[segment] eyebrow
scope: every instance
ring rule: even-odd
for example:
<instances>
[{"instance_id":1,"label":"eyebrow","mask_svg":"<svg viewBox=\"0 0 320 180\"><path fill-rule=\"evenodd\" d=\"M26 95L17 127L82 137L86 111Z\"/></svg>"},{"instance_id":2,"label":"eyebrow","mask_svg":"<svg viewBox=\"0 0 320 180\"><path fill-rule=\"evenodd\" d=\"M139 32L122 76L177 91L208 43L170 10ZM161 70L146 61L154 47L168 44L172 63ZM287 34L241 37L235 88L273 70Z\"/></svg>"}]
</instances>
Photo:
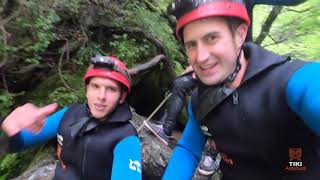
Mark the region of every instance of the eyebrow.
<instances>
[{"instance_id":1,"label":"eyebrow","mask_svg":"<svg viewBox=\"0 0 320 180\"><path fill-rule=\"evenodd\" d=\"M205 39L209 37L210 36L216 36L214 37L218 36L219 32L218 32L212 31L214 32L210 32L206 34L202 37L201 38L201 39Z\"/></svg>"},{"instance_id":2,"label":"eyebrow","mask_svg":"<svg viewBox=\"0 0 320 180\"><path fill-rule=\"evenodd\" d=\"M202 39L200 40L208 38L210 36L218 36L219 32L213 31L207 33L199 39ZM191 40L189 41L185 41L184 44L185 45L192 43L196 42L194 41L196 40Z\"/></svg>"}]
</instances>

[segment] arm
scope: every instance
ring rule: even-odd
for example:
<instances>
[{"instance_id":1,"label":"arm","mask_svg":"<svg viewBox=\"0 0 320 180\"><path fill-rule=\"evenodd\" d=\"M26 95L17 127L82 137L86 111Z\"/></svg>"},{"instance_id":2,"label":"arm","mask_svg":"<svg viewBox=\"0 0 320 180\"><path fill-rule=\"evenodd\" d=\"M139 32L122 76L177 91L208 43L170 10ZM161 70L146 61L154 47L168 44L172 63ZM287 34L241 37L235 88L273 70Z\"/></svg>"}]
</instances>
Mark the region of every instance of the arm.
<instances>
[{"instance_id":1,"label":"arm","mask_svg":"<svg viewBox=\"0 0 320 180\"><path fill-rule=\"evenodd\" d=\"M10 137L14 136L15 135L20 132L24 128L36 133L40 131L43 125L43 123L46 117L55 111L55 109L59 106L55 103L51 104L40 108L30 103L28 103L24 105L17 108L7 116L1 125L1 129Z\"/></svg>"},{"instance_id":2,"label":"arm","mask_svg":"<svg viewBox=\"0 0 320 180\"><path fill-rule=\"evenodd\" d=\"M164 180L169 179L178 179L182 180L187 179L191 179L198 164L203 149L206 141L205 137L201 131L198 123L193 115L191 105L190 103L188 108L189 114L189 118L186 126L181 138L177 144L177 146L174 150L171 157L163 177Z\"/></svg>"},{"instance_id":3,"label":"arm","mask_svg":"<svg viewBox=\"0 0 320 180\"><path fill-rule=\"evenodd\" d=\"M254 4L259 4L274 5L292 6L300 4L306 1L307 0L253 0Z\"/></svg>"},{"instance_id":4,"label":"arm","mask_svg":"<svg viewBox=\"0 0 320 180\"><path fill-rule=\"evenodd\" d=\"M66 107L49 116L46 120L43 127L39 133L35 134L29 131L24 129L19 133L13 137L10 143L10 151L17 151L25 149L45 142L55 137L58 130L58 128L64 114L68 108Z\"/></svg>"},{"instance_id":5,"label":"arm","mask_svg":"<svg viewBox=\"0 0 320 180\"><path fill-rule=\"evenodd\" d=\"M142 170L141 163L141 150L140 141L138 137L136 136L130 136L120 141L116 146L114 150L114 156L112 170L112 174L111 179L115 180L122 179L127 179L138 180L142 179L142 175L141 170Z\"/></svg>"},{"instance_id":6,"label":"arm","mask_svg":"<svg viewBox=\"0 0 320 180\"><path fill-rule=\"evenodd\" d=\"M165 121L163 125L164 131L166 135L170 136L173 130L177 120L177 118L185 104L187 94L198 84L198 80L194 79L192 73L188 73L179 77L174 81L172 89L172 95L169 100L166 107L167 114Z\"/></svg>"},{"instance_id":7,"label":"arm","mask_svg":"<svg viewBox=\"0 0 320 180\"><path fill-rule=\"evenodd\" d=\"M302 118L307 126L318 136L320 136L320 93L319 95L320 89L319 77L320 67L320 63L314 62L313 63L309 63L305 65L295 72L290 78L287 85L286 92L286 96L289 107Z\"/></svg>"}]
</instances>

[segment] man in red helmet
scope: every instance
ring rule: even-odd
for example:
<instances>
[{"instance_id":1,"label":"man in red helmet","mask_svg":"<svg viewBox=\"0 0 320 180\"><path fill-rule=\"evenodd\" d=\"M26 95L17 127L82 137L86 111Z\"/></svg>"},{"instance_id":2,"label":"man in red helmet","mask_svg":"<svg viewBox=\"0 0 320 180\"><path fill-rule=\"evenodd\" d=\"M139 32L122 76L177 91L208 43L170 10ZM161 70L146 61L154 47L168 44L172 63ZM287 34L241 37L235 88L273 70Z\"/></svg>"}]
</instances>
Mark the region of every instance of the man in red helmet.
<instances>
[{"instance_id":1,"label":"man in red helmet","mask_svg":"<svg viewBox=\"0 0 320 180\"><path fill-rule=\"evenodd\" d=\"M79 104L73 104L58 111L48 117L41 130L41 123L30 131L39 131L38 134L34 134L27 130L22 130L14 135L10 143L11 151L20 150L47 141L57 136L58 143L57 154L60 161L57 165L54 179L137 179L141 179L141 156L140 141L135 128L130 122L132 115L129 105L125 101L127 94L130 93L130 78L127 67L118 59L114 57L98 55L91 59L91 63L83 79L85 82L86 102ZM13 119L38 120L43 122L46 115L54 111L54 109L49 112L30 104L27 104L13 111L4 121L4 126L14 120Z\"/></svg>"},{"instance_id":2,"label":"man in red helmet","mask_svg":"<svg viewBox=\"0 0 320 180\"><path fill-rule=\"evenodd\" d=\"M214 139L217 148L221 155L220 168L223 174L223 179L241 180L268 179L315 179L320 176L319 138L320 134L320 98L319 93L320 85L315 78L320 70L320 64L315 62L306 62L299 60L291 61L290 57L277 55L252 43L244 43L250 21L243 0L177 0L171 7L173 15L177 18L176 34L185 47L189 62L201 82L193 92L191 104L189 106L189 118L182 136L173 152L165 173L162 179L191 179L199 161L206 139Z\"/></svg>"}]
</instances>

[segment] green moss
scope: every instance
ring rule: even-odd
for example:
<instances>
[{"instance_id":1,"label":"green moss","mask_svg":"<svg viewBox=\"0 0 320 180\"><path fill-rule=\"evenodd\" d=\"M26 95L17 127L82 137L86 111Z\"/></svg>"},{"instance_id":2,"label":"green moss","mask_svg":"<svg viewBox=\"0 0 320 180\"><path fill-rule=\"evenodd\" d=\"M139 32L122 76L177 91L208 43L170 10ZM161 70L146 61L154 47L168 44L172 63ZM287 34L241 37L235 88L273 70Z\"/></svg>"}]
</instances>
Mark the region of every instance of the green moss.
<instances>
[{"instance_id":1,"label":"green moss","mask_svg":"<svg viewBox=\"0 0 320 180\"><path fill-rule=\"evenodd\" d=\"M56 74L50 77L35 88L27 93L27 101L31 101L36 104L41 106L42 105L48 104L53 102L57 102L60 106L64 106L71 103L79 102L83 101L84 97L84 84L82 78L85 71L84 69L80 70L75 73L68 71L63 72L63 76L67 85L77 91L74 91L66 87L62 81L60 75Z\"/></svg>"},{"instance_id":2,"label":"green moss","mask_svg":"<svg viewBox=\"0 0 320 180\"><path fill-rule=\"evenodd\" d=\"M180 62L185 61L185 56L181 53L181 49L178 43L174 38L174 34L167 21L167 20L162 18L160 13L155 13L148 10L144 7L143 6L139 6L134 8L135 10L135 18L134 20L139 27L146 29L146 31L150 32L153 36L160 40L162 44L165 48L166 54L168 54L170 59L176 61Z\"/></svg>"},{"instance_id":3,"label":"green moss","mask_svg":"<svg viewBox=\"0 0 320 180\"><path fill-rule=\"evenodd\" d=\"M0 179L8 179L13 178L17 176L23 172L28 168L28 164L30 163L34 156L34 154L36 150L35 149L31 149L33 150L30 150L18 153L8 154L3 157L0 162Z\"/></svg>"},{"instance_id":4,"label":"green moss","mask_svg":"<svg viewBox=\"0 0 320 180\"><path fill-rule=\"evenodd\" d=\"M0 99L0 117L5 117L10 111L14 103L14 100L12 96L6 92L2 91L1 90Z\"/></svg>"},{"instance_id":5,"label":"green moss","mask_svg":"<svg viewBox=\"0 0 320 180\"><path fill-rule=\"evenodd\" d=\"M131 38L128 34L124 34L122 35L115 35L111 36L113 37L109 44L113 50L114 54L116 54L118 58L119 58L124 61L129 68L135 66L136 64L143 63L143 61L150 58L156 51L155 47L149 42L145 39L140 39L132 37Z\"/></svg>"}]
</instances>

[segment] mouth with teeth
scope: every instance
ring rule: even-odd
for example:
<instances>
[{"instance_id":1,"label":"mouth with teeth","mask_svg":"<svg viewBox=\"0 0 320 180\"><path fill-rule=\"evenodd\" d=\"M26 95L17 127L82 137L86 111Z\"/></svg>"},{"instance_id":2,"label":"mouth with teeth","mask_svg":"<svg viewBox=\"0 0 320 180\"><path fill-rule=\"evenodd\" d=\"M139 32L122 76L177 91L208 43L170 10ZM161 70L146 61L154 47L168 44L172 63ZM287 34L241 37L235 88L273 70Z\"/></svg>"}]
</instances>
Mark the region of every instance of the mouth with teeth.
<instances>
[{"instance_id":1,"label":"mouth with teeth","mask_svg":"<svg viewBox=\"0 0 320 180\"><path fill-rule=\"evenodd\" d=\"M205 65L200 65L199 68L201 72L202 75L206 76L214 74L217 70L218 63L213 63L215 64Z\"/></svg>"}]
</instances>

